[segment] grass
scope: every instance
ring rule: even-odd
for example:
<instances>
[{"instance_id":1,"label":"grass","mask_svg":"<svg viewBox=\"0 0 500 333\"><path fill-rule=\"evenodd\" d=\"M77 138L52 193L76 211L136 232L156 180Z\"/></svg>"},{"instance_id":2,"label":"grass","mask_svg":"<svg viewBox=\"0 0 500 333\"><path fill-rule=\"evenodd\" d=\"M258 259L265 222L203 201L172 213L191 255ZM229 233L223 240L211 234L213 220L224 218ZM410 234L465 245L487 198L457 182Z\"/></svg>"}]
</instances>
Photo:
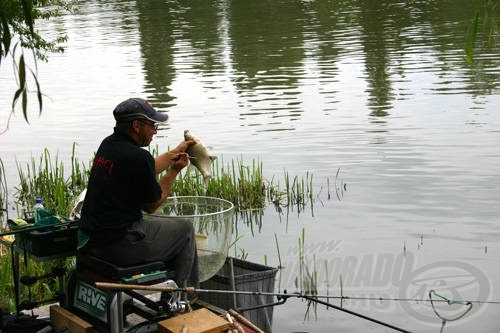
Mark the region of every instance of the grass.
<instances>
[{"instance_id":1,"label":"grass","mask_svg":"<svg viewBox=\"0 0 500 333\"><path fill-rule=\"evenodd\" d=\"M65 176L65 164L56 156L54 160L49 152L46 148L38 160L33 159L24 167L17 164L20 184L15 189L16 207L20 207L24 208L31 207L37 197L41 197L45 208L64 216L68 216L71 210L75 197L86 187L88 176L88 171L84 164L78 161L75 155L75 145L73 145L72 155L70 159L71 165L71 172L69 176Z\"/></svg>"},{"instance_id":2,"label":"grass","mask_svg":"<svg viewBox=\"0 0 500 333\"><path fill-rule=\"evenodd\" d=\"M295 209L300 212L313 203L312 174L307 173L305 177L291 176L285 171L282 184L264 179L262 162L254 160L247 166L241 158L225 163L221 158L212 163L212 177L207 185L197 169L188 169L179 175L170 195L183 196L214 196L234 203L238 219L251 227L253 234L255 226L260 231L262 224L263 209L269 205L273 206L280 212L284 210ZM18 164L19 184L15 186L14 205L17 210L18 216L22 216L22 211L33 205L36 197L42 197L45 208L63 216L69 216L75 199L86 186L90 169L76 157L75 144L73 144L72 154L68 165L45 149L38 159L33 158L24 166ZM0 244L0 308L13 309L12 259L9 249ZM34 300L49 298L58 288L57 278L48 277L28 288L21 288L21 299L28 299L31 295ZM20 275L39 275L51 270L52 262L38 262L20 256ZM0 207L7 207L7 191L3 167L0 159ZM231 245L235 250L235 254L244 259L249 255L245 250L237 247L235 242ZM5 214L0 210L0 226L4 225ZM69 257L64 264L69 268L74 263ZM157 150L152 150L153 155L157 154ZM236 228L237 223L232 227Z\"/></svg>"},{"instance_id":3,"label":"grass","mask_svg":"<svg viewBox=\"0 0 500 333\"><path fill-rule=\"evenodd\" d=\"M0 158L0 222L3 218L3 214L7 211L7 186L5 174L5 168L2 160Z\"/></svg>"},{"instance_id":4,"label":"grass","mask_svg":"<svg viewBox=\"0 0 500 333\"><path fill-rule=\"evenodd\" d=\"M311 266L308 258L304 255L305 241L305 228L302 228L302 232L298 239L299 251L299 281L300 293L306 295L313 296L317 295L318 279L318 275L316 267L316 257L314 254ZM310 313L311 307L314 312L317 316L317 303L309 300L308 299L306 311L304 315L304 319L307 319Z\"/></svg>"},{"instance_id":5,"label":"grass","mask_svg":"<svg viewBox=\"0 0 500 333\"><path fill-rule=\"evenodd\" d=\"M212 165L212 177L207 184L204 183L203 178L199 172L195 169L188 168L184 174L178 177L172 189L171 195L183 196L184 195L201 195L222 198L232 202L238 210L250 210L256 208L263 208L266 203L266 190L262 173L262 163L253 160L251 165L247 166L240 160L233 160L226 165L220 165L217 159Z\"/></svg>"},{"instance_id":6,"label":"grass","mask_svg":"<svg viewBox=\"0 0 500 333\"><path fill-rule=\"evenodd\" d=\"M23 211L27 211L33 204L36 197L41 197L45 208L64 216L69 215L74 199L85 187L88 172L84 164L78 161L75 154L75 144L70 160L71 172L68 177L65 173L65 164L59 160L58 156L52 157L49 151L45 149L39 159L32 158L26 166L17 165L19 177L19 185L15 187L15 205L19 217L24 217ZM0 250L0 306L14 310L14 300L12 274L12 257L8 247L1 245ZM21 288L21 300L29 299L36 301L52 297L53 293L59 288L57 279L48 276L28 288ZM20 254L20 276L35 276L51 270L53 263L49 262L37 262ZM3 191L3 197L7 199L7 193ZM4 225L4 215L0 225ZM69 261L63 264L70 266ZM6 184L5 180L1 183Z\"/></svg>"}]
</instances>

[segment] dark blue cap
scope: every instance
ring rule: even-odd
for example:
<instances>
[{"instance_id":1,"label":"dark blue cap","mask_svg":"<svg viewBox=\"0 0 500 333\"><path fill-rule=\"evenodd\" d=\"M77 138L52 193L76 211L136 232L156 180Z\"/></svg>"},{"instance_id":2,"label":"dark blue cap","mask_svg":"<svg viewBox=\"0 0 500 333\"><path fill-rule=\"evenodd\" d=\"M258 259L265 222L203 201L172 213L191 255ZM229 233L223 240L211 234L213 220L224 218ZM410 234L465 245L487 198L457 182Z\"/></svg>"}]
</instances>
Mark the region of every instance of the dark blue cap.
<instances>
[{"instance_id":1,"label":"dark blue cap","mask_svg":"<svg viewBox=\"0 0 500 333\"><path fill-rule=\"evenodd\" d=\"M152 105L150 102L141 98L130 98L117 105L113 112L114 117L117 122L128 121L139 119L146 119L155 122L164 122L168 120L168 115L163 113L159 113Z\"/></svg>"}]
</instances>

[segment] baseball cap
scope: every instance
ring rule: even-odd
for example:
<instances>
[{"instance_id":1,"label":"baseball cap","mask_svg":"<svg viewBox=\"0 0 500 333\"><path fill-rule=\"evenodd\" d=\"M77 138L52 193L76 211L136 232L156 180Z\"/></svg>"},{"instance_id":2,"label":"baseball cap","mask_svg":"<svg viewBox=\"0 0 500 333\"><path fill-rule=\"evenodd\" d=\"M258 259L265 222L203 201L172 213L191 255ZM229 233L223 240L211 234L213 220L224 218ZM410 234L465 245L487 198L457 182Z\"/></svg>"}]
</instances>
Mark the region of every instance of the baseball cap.
<instances>
[{"instance_id":1,"label":"baseball cap","mask_svg":"<svg viewBox=\"0 0 500 333\"><path fill-rule=\"evenodd\" d=\"M155 122L164 122L168 120L168 115L163 113L159 113L152 105L149 101L141 98L129 98L116 106L113 112L114 117L117 122L125 121L129 121L137 119L146 119Z\"/></svg>"}]
</instances>

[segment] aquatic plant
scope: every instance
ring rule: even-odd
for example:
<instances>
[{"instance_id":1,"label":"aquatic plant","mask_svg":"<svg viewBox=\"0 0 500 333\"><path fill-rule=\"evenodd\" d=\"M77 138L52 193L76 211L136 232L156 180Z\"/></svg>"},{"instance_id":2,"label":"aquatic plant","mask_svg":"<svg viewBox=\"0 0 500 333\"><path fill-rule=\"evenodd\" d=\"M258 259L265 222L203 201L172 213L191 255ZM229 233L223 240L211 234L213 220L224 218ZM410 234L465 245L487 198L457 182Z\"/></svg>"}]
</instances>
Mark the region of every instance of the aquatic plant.
<instances>
[{"instance_id":1,"label":"aquatic plant","mask_svg":"<svg viewBox=\"0 0 500 333\"><path fill-rule=\"evenodd\" d=\"M298 240L299 250L299 269L300 293L306 295L314 296L318 294L317 290L318 282L318 275L316 267L316 256L314 255L311 264L308 259L304 254L305 242L305 228L303 228ZM312 307L315 314L317 314L317 303L308 299L306 311L303 318L307 319L308 318Z\"/></svg>"},{"instance_id":2,"label":"aquatic plant","mask_svg":"<svg viewBox=\"0 0 500 333\"><path fill-rule=\"evenodd\" d=\"M11 255L6 246L0 244L0 258L1 262L0 277L0 308L12 308L14 305L14 301L13 288L11 280L12 269L11 260Z\"/></svg>"},{"instance_id":3,"label":"aquatic plant","mask_svg":"<svg viewBox=\"0 0 500 333\"><path fill-rule=\"evenodd\" d=\"M15 187L16 206L28 209L32 206L36 197L42 198L44 207L61 215L69 215L72 207L74 198L86 187L88 176L88 168L76 158L75 151L75 144L73 144L72 154L70 159L71 165L71 174L67 177L65 174L65 166L63 162L59 160L58 155L53 160L49 151L46 148L37 162L34 157L24 168L17 163L20 184Z\"/></svg>"},{"instance_id":4,"label":"aquatic plant","mask_svg":"<svg viewBox=\"0 0 500 333\"><path fill-rule=\"evenodd\" d=\"M178 177L170 195L183 196L213 196L233 202L239 220L250 226L253 235L255 226L260 231L262 224L263 209L269 205L276 207L278 211L295 209L299 212L313 202L312 173L307 173L305 178L290 175L284 170L284 184L282 189L279 182L264 179L262 161L252 160L250 164L245 164L242 159L233 159L226 165L221 157L212 166L212 179L206 184L197 169L188 169ZM56 155L54 158L46 148L38 159L32 158L24 167L18 163L19 185L15 186L15 204L21 217L23 208L29 209L37 197L42 197L45 208L67 217L73 208L74 200L86 186L89 174L89 167L76 158L75 144L74 143L70 160L70 175L65 173L67 165ZM0 247L0 283L0 306L13 309L13 301L11 274L12 270L10 254L7 247ZM21 290L22 299L32 298L39 299L50 297L58 287L58 282L50 277L45 281ZM21 274L30 275L50 270L52 263L48 262L40 263L27 258L21 258ZM237 230L238 223L233 223L234 232L236 239L231 245L236 256L244 260L248 257L248 251L237 246L238 235ZM6 190L0 192L0 203L6 206L7 195ZM314 271L306 271L309 281L314 278ZM69 268L73 263L70 257L65 264ZM158 149L151 149L153 156L157 155ZM311 291L312 286L305 288ZM0 224L4 224L3 218Z\"/></svg>"},{"instance_id":5,"label":"aquatic plant","mask_svg":"<svg viewBox=\"0 0 500 333\"><path fill-rule=\"evenodd\" d=\"M51 300L56 296L56 291L60 290L60 280L50 274L54 267L54 262L40 262L33 260L28 257L20 254L18 265L19 275L23 281L28 281L25 286L21 284L19 289L21 302L32 302L40 304L45 300ZM8 309L12 311L15 307L14 282L12 278L13 270L13 256L10 248L0 243L0 308ZM72 266L71 259L62 260L57 264L68 271Z\"/></svg>"}]
</instances>

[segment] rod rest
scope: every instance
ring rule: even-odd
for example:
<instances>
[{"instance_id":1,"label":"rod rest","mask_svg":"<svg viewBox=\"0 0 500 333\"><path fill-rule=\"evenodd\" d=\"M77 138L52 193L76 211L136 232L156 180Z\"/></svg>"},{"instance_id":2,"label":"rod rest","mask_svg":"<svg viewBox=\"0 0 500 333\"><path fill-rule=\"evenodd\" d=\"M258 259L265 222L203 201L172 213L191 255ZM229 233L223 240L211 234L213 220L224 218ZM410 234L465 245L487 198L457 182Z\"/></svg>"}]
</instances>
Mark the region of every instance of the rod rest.
<instances>
[{"instance_id":1,"label":"rod rest","mask_svg":"<svg viewBox=\"0 0 500 333\"><path fill-rule=\"evenodd\" d=\"M76 257L77 270L84 269L101 274L106 277L112 280L119 280L123 278L126 278L141 274L149 273L155 271L165 271L166 269L164 262L160 261L148 262L132 266L122 267L85 253L78 253Z\"/></svg>"}]
</instances>

